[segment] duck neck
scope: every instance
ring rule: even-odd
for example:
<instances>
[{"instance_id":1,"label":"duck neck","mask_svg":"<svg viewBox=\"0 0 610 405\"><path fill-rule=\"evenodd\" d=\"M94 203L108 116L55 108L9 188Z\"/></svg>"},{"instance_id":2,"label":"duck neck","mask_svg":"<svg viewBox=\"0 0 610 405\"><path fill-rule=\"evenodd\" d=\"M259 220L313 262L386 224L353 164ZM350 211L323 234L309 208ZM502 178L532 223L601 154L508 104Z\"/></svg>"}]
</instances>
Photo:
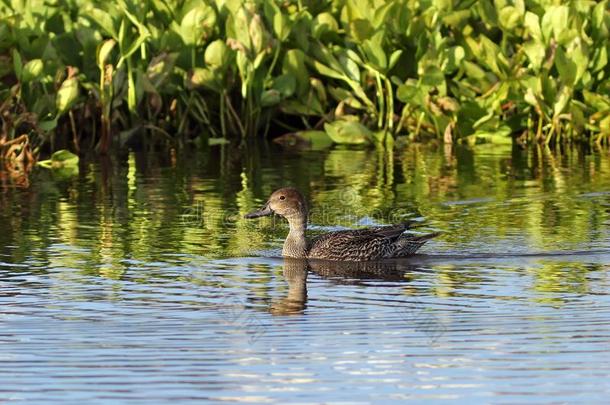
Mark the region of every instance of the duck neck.
<instances>
[{"instance_id":1,"label":"duck neck","mask_svg":"<svg viewBox=\"0 0 610 405\"><path fill-rule=\"evenodd\" d=\"M289 221L290 230L283 246L282 255L287 257L304 258L307 256L307 242L305 236L307 221L306 216L300 215L296 215L285 218Z\"/></svg>"}]
</instances>

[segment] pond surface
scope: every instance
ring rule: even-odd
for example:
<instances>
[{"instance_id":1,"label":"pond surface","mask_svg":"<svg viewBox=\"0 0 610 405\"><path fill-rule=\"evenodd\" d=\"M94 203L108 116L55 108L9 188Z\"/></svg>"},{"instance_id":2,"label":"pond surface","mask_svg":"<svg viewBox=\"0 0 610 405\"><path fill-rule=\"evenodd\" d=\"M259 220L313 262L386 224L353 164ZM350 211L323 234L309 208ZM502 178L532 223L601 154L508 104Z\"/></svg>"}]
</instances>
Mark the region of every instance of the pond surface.
<instances>
[{"instance_id":1,"label":"pond surface","mask_svg":"<svg viewBox=\"0 0 610 405\"><path fill-rule=\"evenodd\" d=\"M0 402L57 403L140 403L222 401L265 403L398 403L408 400L439 402L455 399L470 403L510 403L605 402L610 394L610 165L608 151L586 152L572 149L563 153L536 148L526 151L501 146L451 149L432 145L397 146L392 153L369 150L283 151L269 144L258 152L215 148L208 153L174 159L132 153L114 161L83 164L78 176L67 177L36 171L27 190L5 184L0 195ZM296 185L308 196L312 206L312 233L419 217L426 222L422 230L442 230L443 234L423 247L420 255L404 260L360 266L283 260L279 256L287 225L278 219L243 220L241 215L262 204L270 192L283 185Z\"/></svg>"}]
</instances>

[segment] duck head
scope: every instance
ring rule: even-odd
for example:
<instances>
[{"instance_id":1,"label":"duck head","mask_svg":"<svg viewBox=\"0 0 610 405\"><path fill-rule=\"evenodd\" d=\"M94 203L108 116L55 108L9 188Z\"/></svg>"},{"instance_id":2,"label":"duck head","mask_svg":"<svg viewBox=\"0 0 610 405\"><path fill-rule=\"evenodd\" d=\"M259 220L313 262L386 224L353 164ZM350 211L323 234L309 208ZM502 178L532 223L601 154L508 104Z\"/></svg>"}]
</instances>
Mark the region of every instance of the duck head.
<instances>
[{"instance_id":1,"label":"duck head","mask_svg":"<svg viewBox=\"0 0 610 405\"><path fill-rule=\"evenodd\" d=\"M279 189L272 193L265 205L258 210L252 212L245 215L245 218L249 219L276 214L290 220L292 218L307 218L307 207L303 195L297 190L294 188L288 187Z\"/></svg>"}]
</instances>

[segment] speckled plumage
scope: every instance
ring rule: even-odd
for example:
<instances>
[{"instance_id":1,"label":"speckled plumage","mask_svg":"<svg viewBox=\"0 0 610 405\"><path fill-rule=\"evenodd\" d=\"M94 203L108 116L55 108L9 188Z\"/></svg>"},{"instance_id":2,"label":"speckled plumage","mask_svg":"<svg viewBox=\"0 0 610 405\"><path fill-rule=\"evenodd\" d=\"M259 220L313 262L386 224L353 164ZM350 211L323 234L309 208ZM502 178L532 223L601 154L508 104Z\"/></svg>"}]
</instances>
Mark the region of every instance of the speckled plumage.
<instances>
[{"instance_id":1,"label":"speckled plumage","mask_svg":"<svg viewBox=\"0 0 610 405\"><path fill-rule=\"evenodd\" d=\"M282 254L287 257L321 259L339 261L368 261L409 256L413 254L428 240L439 234L435 233L423 235L415 235L403 233L412 225L412 221L394 225L353 230L336 231L321 235L308 241L305 237L307 214L307 206L301 193L293 188L283 188L274 192L267 203L259 210L246 215L246 218L254 218L267 215L277 214L287 219L290 226L290 231L284 244Z\"/></svg>"},{"instance_id":2,"label":"speckled plumage","mask_svg":"<svg viewBox=\"0 0 610 405\"><path fill-rule=\"evenodd\" d=\"M428 240L438 235L436 234L419 235L403 234L412 223L403 223L398 225L332 232L316 237L309 242L307 257L321 259L347 261L363 261L402 257L412 255Z\"/></svg>"}]
</instances>

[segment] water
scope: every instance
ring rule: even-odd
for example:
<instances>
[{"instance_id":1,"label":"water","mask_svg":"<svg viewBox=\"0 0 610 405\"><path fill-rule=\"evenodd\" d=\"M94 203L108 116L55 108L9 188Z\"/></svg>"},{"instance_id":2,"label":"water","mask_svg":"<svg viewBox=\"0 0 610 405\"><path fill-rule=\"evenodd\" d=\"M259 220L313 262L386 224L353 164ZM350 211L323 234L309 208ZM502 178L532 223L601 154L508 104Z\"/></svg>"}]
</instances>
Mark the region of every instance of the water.
<instances>
[{"instance_id":1,"label":"water","mask_svg":"<svg viewBox=\"0 0 610 405\"><path fill-rule=\"evenodd\" d=\"M258 153L213 149L210 157L184 156L176 163L159 156L131 154L115 161L83 164L80 175L68 178L36 171L27 190L6 183L0 194L0 401L36 403L139 403L229 401L264 403L398 403L407 400L442 402L453 399L471 403L511 403L604 402L610 392L610 162L607 151L553 153L537 148L527 151L485 147L473 149L399 145L393 153L362 150L299 151L281 152L272 145ZM279 255L286 225L277 219L243 220L240 215L260 205L274 188L294 184L311 198L313 232L414 218L426 219L423 230L441 230L444 235L428 243L417 257L387 263L356 266L280 259Z\"/></svg>"}]
</instances>

